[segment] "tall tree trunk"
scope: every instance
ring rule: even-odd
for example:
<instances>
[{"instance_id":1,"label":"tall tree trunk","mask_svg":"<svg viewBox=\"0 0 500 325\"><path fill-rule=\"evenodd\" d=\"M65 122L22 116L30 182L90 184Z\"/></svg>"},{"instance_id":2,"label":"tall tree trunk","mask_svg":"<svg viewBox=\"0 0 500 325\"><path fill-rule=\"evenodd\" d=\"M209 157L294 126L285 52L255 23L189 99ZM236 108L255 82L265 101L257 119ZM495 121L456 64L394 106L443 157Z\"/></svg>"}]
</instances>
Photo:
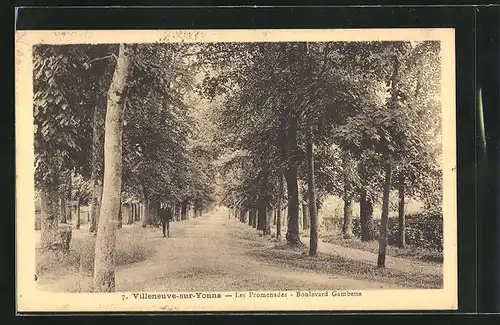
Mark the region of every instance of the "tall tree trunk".
<instances>
[{"instance_id":1,"label":"tall tree trunk","mask_svg":"<svg viewBox=\"0 0 500 325\"><path fill-rule=\"evenodd\" d=\"M342 232L345 239L349 239L353 236L352 225L352 201L348 196L344 196L344 215Z\"/></svg>"},{"instance_id":2,"label":"tall tree trunk","mask_svg":"<svg viewBox=\"0 0 500 325\"><path fill-rule=\"evenodd\" d=\"M134 222L135 216L134 218L135 212L135 205L134 203L130 203L129 202L127 211L128 213L128 219L127 224L133 224Z\"/></svg>"},{"instance_id":3,"label":"tall tree trunk","mask_svg":"<svg viewBox=\"0 0 500 325\"><path fill-rule=\"evenodd\" d=\"M77 214L76 229L79 230L80 228L81 223L80 214L80 198L77 198L77 207L76 216Z\"/></svg>"},{"instance_id":4,"label":"tall tree trunk","mask_svg":"<svg viewBox=\"0 0 500 325\"><path fill-rule=\"evenodd\" d=\"M302 207L302 202L301 204L302 198L302 194L301 185L299 179L298 180L298 216L299 234L303 228Z\"/></svg>"},{"instance_id":5,"label":"tall tree trunk","mask_svg":"<svg viewBox=\"0 0 500 325\"><path fill-rule=\"evenodd\" d=\"M127 45L121 43L112 82L109 90L106 117L104 145L105 149L104 160L104 178L102 203L100 211L95 250L93 290L97 292L115 292L116 242L117 217L120 207L120 198L122 182L122 141L123 119L125 92L131 64L132 49Z\"/></svg>"},{"instance_id":6,"label":"tall tree trunk","mask_svg":"<svg viewBox=\"0 0 500 325\"><path fill-rule=\"evenodd\" d=\"M271 222L273 211L273 210L268 203L266 206L266 219L264 233L266 235L270 235L271 233Z\"/></svg>"},{"instance_id":7,"label":"tall tree trunk","mask_svg":"<svg viewBox=\"0 0 500 325\"><path fill-rule=\"evenodd\" d=\"M281 175L279 176L278 191L277 205L276 218L276 234L277 238L281 238L282 216L281 218L282 207L282 203L283 197L282 199L283 191L283 176Z\"/></svg>"},{"instance_id":8,"label":"tall tree trunk","mask_svg":"<svg viewBox=\"0 0 500 325\"><path fill-rule=\"evenodd\" d=\"M141 219L141 203L136 203L134 209L135 213L134 214L134 222L142 220Z\"/></svg>"},{"instance_id":9,"label":"tall tree trunk","mask_svg":"<svg viewBox=\"0 0 500 325\"><path fill-rule=\"evenodd\" d=\"M317 256L318 234L318 220L316 200L315 178L314 173L315 169L314 164L314 155L312 135L309 129L307 135L307 145L306 149L307 157L307 174L308 196L308 202L310 222L310 245L309 256Z\"/></svg>"},{"instance_id":10,"label":"tall tree trunk","mask_svg":"<svg viewBox=\"0 0 500 325\"><path fill-rule=\"evenodd\" d=\"M59 213L60 217L60 222L63 223L67 223L67 202L65 197L63 196L61 196L60 201Z\"/></svg>"},{"instance_id":11,"label":"tall tree trunk","mask_svg":"<svg viewBox=\"0 0 500 325\"><path fill-rule=\"evenodd\" d=\"M288 225L288 204L284 207L283 211L282 220L283 218L282 222L282 225ZM288 189L287 191L287 196L288 194Z\"/></svg>"},{"instance_id":12,"label":"tall tree trunk","mask_svg":"<svg viewBox=\"0 0 500 325\"><path fill-rule=\"evenodd\" d=\"M404 192L405 190L404 181L405 181L403 172L401 170L399 177L398 192L399 190L399 208L398 219L399 223L398 232L398 247L403 248L407 247L406 246L405 231L406 231L405 226L405 196Z\"/></svg>"},{"instance_id":13,"label":"tall tree trunk","mask_svg":"<svg viewBox=\"0 0 500 325\"><path fill-rule=\"evenodd\" d=\"M70 220L70 216L71 212L68 208L68 203L71 199L71 174L68 172L64 172L61 178L60 199L60 212L59 210L60 218L60 223L66 223Z\"/></svg>"},{"instance_id":14,"label":"tall tree trunk","mask_svg":"<svg viewBox=\"0 0 500 325\"><path fill-rule=\"evenodd\" d=\"M72 224L72 206L71 201L72 203L72 177L71 173L68 173L68 184L66 196L67 200L70 204L68 208L67 206L66 213L67 213L66 218L67 222L69 219L71 224Z\"/></svg>"},{"instance_id":15,"label":"tall tree trunk","mask_svg":"<svg viewBox=\"0 0 500 325\"><path fill-rule=\"evenodd\" d=\"M96 180L93 187L92 196L92 201L90 209L90 213L91 225L89 229L90 233L96 233L97 231L97 227L99 220L98 220L100 213L100 208L103 191L102 182L101 180Z\"/></svg>"},{"instance_id":16,"label":"tall tree trunk","mask_svg":"<svg viewBox=\"0 0 500 325\"><path fill-rule=\"evenodd\" d=\"M159 208L160 204L158 200L156 199L152 199L151 202L151 210L152 220L153 224L157 224L157 223L159 219Z\"/></svg>"},{"instance_id":17,"label":"tall tree trunk","mask_svg":"<svg viewBox=\"0 0 500 325\"><path fill-rule=\"evenodd\" d=\"M264 232L265 232L266 222L266 207L263 199L261 199L259 205L257 215L257 230L261 230Z\"/></svg>"},{"instance_id":18,"label":"tall tree trunk","mask_svg":"<svg viewBox=\"0 0 500 325\"><path fill-rule=\"evenodd\" d=\"M388 224L389 204L389 197L392 180L392 165L388 157L386 157L385 170L385 177L383 193L383 200L382 213L380 225L379 246L379 252L377 264L379 268L385 267L386 251L388 231L387 228ZM398 98L398 90L397 86L399 79L399 70L400 64L398 56L394 54L393 59L394 63L393 68L393 72L391 77L390 100L390 108L396 109Z\"/></svg>"},{"instance_id":19,"label":"tall tree trunk","mask_svg":"<svg viewBox=\"0 0 500 325\"><path fill-rule=\"evenodd\" d=\"M147 189L145 185L141 182L142 189L143 191L144 203L142 217L142 227L144 228L149 225L153 225L153 217L151 205L152 205L152 201L150 197Z\"/></svg>"},{"instance_id":20,"label":"tall tree trunk","mask_svg":"<svg viewBox=\"0 0 500 325\"><path fill-rule=\"evenodd\" d=\"M187 203L185 202L183 202L181 206L181 214L180 219L182 220L186 220L187 218Z\"/></svg>"},{"instance_id":21,"label":"tall tree trunk","mask_svg":"<svg viewBox=\"0 0 500 325\"><path fill-rule=\"evenodd\" d=\"M145 209L144 208L145 215L144 213L146 224L148 225L152 225L153 223L154 218L153 205L153 200L150 198L148 198L146 202Z\"/></svg>"},{"instance_id":22,"label":"tall tree trunk","mask_svg":"<svg viewBox=\"0 0 500 325\"><path fill-rule=\"evenodd\" d=\"M175 217L176 221L180 221L181 208L180 204L176 204L175 211Z\"/></svg>"},{"instance_id":23,"label":"tall tree trunk","mask_svg":"<svg viewBox=\"0 0 500 325\"><path fill-rule=\"evenodd\" d=\"M288 221L286 237L287 243L288 244L293 246L301 244L299 234L299 208L298 195L297 172L297 167L294 166L289 168L285 175L287 183L288 201Z\"/></svg>"},{"instance_id":24,"label":"tall tree trunk","mask_svg":"<svg viewBox=\"0 0 500 325\"><path fill-rule=\"evenodd\" d=\"M308 204L304 202L302 204L302 214L303 212L302 225L303 229L305 230L309 229L309 213Z\"/></svg>"},{"instance_id":25,"label":"tall tree trunk","mask_svg":"<svg viewBox=\"0 0 500 325\"><path fill-rule=\"evenodd\" d=\"M257 228L258 221L257 218L257 210L253 209L252 210L252 226L253 228Z\"/></svg>"},{"instance_id":26,"label":"tall tree trunk","mask_svg":"<svg viewBox=\"0 0 500 325\"><path fill-rule=\"evenodd\" d=\"M383 192L383 200L381 220L380 226L379 245L379 251L377 265L380 268L385 266L386 251L387 241L387 227L388 223L389 203L389 197L391 184L392 170L392 166L390 162L387 162L385 166L385 176Z\"/></svg>"},{"instance_id":27,"label":"tall tree trunk","mask_svg":"<svg viewBox=\"0 0 500 325\"><path fill-rule=\"evenodd\" d=\"M40 250L44 251L57 250L60 240L58 227L59 211L58 197L60 197L56 185L47 185L42 187L41 192L41 239Z\"/></svg>"},{"instance_id":28,"label":"tall tree trunk","mask_svg":"<svg viewBox=\"0 0 500 325\"><path fill-rule=\"evenodd\" d=\"M285 179L286 179L288 203L287 208L287 228L286 237L287 245L292 246L303 245L300 240L299 231L299 203L297 178L298 170L298 147L297 143L298 121L297 116L291 115L282 118L281 122L284 127L284 132L280 133L279 143L287 168L284 173Z\"/></svg>"},{"instance_id":29,"label":"tall tree trunk","mask_svg":"<svg viewBox=\"0 0 500 325\"><path fill-rule=\"evenodd\" d=\"M119 207L118 220L118 226L117 224L118 229L122 229L123 221L123 204L121 202L121 198L120 201Z\"/></svg>"},{"instance_id":30,"label":"tall tree trunk","mask_svg":"<svg viewBox=\"0 0 500 325\"><path fill-rule=\"evenodd\" d=\"M90 200L90 224L89 231L95 234L97 230L97 226L102 196L103 168L104 146L103 142L104 120L104 104L99 99L94 109L92 130L93 134L92 145L92 157L91 176L92 192Z\"/></svg>"},{"instance_id":31,"label":"tall tree trunk","mask_svg":"<svg viewBox=\"0 0 500 325\"><path fill-rule=\"evenodd\" d=\"M146 225L152 225L153 221L152 209L151 207L152 203L150 198L149 198L145 200L144 210L144 214L143 227Z\"/></svg>"},{"instance_id":32,"label":"tall tree trunk","mask_svg":"<svg viewBox=\"0 0 500 325\"><path fill-rule=\"evenodd\" d=\"M268 177L267 170L267 166L264 166L262 174L258 181L258 185L259 191L257 199L257 230L262 230L264 234L266 234L267 222L267 207L268 203L267 190Z\"/></svg>"},{"instance_id":33,"label":"tall tree trunk","mask_svg":"<svg viewBox=\"0 0 500 325\"><path fill-rule=\"evenodd\" d=\"M360 217L361 237L361 241L371 241L375 238L373 220L373 204L370 198L367 193L366 188L362 188L360 196Z\"/></svg>"},{"instance_id":34,"label":"tall tree trunk","mask_svg":"<svg viewBox=\"0 0 500 325\"><path fill-rule=\"evenodd\" d=\"M343 233L343 237L347 239L352 237L353 233L352 226L352 214L351 181L351 163L349 154L346 151L343 156L343 165L344 187L344 192L343 196L344 206L344 215L342 233Z\"/></svg>"},{"instance_id":35,"label":"tall tree trunk","mask_svg":"<svg viewBox=\"0 0 500 325\"><path fill-rule=\"evenodd\" d=\"M262 218L261 224L264 236L265 235L269 235L270 233L269 205L268 184L269 182L268 167L264 166L263 174L261 179L260 188L260 193L259 214L259 218Z\"/></svg>"}]
</instances>

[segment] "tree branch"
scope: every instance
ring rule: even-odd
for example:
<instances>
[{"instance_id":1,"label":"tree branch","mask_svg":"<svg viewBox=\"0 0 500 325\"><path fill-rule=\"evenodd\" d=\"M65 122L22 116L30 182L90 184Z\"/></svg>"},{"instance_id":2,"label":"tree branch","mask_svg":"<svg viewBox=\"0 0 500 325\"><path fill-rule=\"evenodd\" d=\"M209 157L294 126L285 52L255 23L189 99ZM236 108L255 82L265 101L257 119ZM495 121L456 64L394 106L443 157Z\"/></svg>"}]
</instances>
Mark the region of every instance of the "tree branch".
<instances>
[{"instance_id":1,"label":"tree branch","mask_svg":"<svg viewBox=\"0 0 500 325\"><path fill-rule=\"evenodd\" d=\"M108 55L103 57L97 58L94 59L88 62L88 64L90 64L97 61L108 59L112 57L116 60L117 60L117 58L115 54L112 53Z\"/></svg>"}]
</instances>

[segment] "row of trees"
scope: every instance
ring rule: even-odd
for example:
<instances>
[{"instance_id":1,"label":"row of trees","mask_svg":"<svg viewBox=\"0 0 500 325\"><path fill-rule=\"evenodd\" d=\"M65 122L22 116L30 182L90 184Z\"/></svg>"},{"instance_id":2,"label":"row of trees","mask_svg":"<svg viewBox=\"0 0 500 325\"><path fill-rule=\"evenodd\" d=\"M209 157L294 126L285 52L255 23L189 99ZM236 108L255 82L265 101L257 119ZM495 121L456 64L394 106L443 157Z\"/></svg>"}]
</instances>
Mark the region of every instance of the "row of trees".
<instances>
[{"instance_id":1,"label":"row of trees","mask_svg":"<svg viewBox=\"0 0 500 325\"><path fill-rule=\"evenodd\" d=\"M144 225L153 224L159 202L170 204L176 212L185 215L189 205L197 211L209 208L214 202L213 153L193 115L192 102L193 73L189 62L184 59L184 47L172 44L116 45L71 45L63 46L41 45L34 48L35 183L41 199L41 250L59 249L61 238L59 223L66 220L65 213L61 212L73 189L73 198L81 203L87 193L90 206L91 224L90 231L97 235L94 274L95 291L114 291L115 239L122 200L135 199L145 203Z\"/></svg>"},{"instance_id":2,"label":"row of trees","mask_svg":"<svg viewBox=\"0 0 500 325\"><path fill-rule=\"evenodd\" d=\"M441 205L440 74L440 42L426 41L421 43L403 42L266 43L214 44L206 47L203 55L211 62L211 74L205 78L205 95L220 103L213 116L220 132L217 142L222 150L221 170L224 177L224 204L244 215L249 211L250 221L266 233L270 232L269 211L276 210L277 236L281 236L281 211L286 204L288 213L286 239L289 245L301 245L299 234L299 204L307 205L310 227L310 256L317 255L318 210L327 194L339 195L344 201L344 220L343 231L345 238L352 235L352 208L354 200L360 202L360 215L363 241L373 240L373 204L381 200L382 208L378 265L384 268L390 191L395 188L399 193L400 245L405 246L404 215L405 197L410 196L424 200L427 209L440 209Z\"/></svg>"},{"instance_id":3,"label":"row of trees","mask_svg":"<svg viewBox=\"0 0 500 325\"><path fill-rule=\"evenodd\" d=\"M114 291L115 239L121 200L132 198L143 201L146 207L145 225L152 223L159 202L169 203L182 213L190 204L198 211L209 208L215 202L215 187L221 175L222 203L241 212L248 211L256 227L269 234L271 211L276 210L277 235L281 237L282 207L287 207L286 241L290 245L300 245L299 228L299 204L306 208L306 225L310 227L310 256L317 253L318 212L325 197L331 193L344 198L344 233L347 238L352 232L352 203L359 200L364 240L371 240L374 236L371 225L373 205L377 200L383 201L379 264L384 267L390 189L397 188L402 208L406 196L420 197L430 207L440 207L440 69L439 42L424 42L243 43L35 46L34 53L35 181L42 200L42 250L54 249L59 240L58 221L63 219L59 203L66 199L75 177L83 179L90 186L91 231L97 234L94 274L94 286L97 291ZM401 226L404 227L404 209L400 210Z\"/></svg>"}]
</instances>

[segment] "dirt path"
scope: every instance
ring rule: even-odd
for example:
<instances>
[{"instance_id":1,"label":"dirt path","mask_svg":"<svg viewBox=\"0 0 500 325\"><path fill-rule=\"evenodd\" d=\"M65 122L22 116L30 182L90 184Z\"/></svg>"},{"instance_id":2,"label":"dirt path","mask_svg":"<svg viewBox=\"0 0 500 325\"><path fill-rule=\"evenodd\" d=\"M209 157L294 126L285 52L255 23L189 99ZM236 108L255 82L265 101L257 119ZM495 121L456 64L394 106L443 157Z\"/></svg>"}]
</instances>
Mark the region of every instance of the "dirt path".
<instances>
[{"instance_id":1,"label":"dirt path","mask_svg":"<svg viewBox=\"0 0 500 325\"><path fill-rule=\"evenodd\" d=\"M120 268L116 271L116 281L117 291L166 291L170 292L183 291L281 290L362 289L397 288L397 286L351 278L292 267L270 261L264 262L256 256L255 251L267 249L271 242L258 236L255 230L221 213L213 212L199 218L171 223L171 237L163 238L159 229L137 227L134 232L140 232L141 240L157 248L155 255L144 261ZM47 290L55 290L55 283L47 283L42 287Z\"/></svg>"},{"instance_id":2,"label":"dirt path","mask_svg":"<svg viewBox=\"0 0 500 325\"><path fill-rule=\"evenodd\" d=\"M145 240L151 241L159 247L157 254L151 259L117 271L117 289L127 291L132 290L155 291L224 290L262 290L323 289L327 288L338 289L387 288L388 285L352 279L288 267L271 263L263 263L248 254L260 246L266 245L266 240L254 236L255 230L221 214L213 213L200 218L172 224L172 233L170 238L161 238L159 231L151 232Z\"/></svg>"},{"instance_id":3,"label":"dirt path","mask_svg":"<svg viewBox=\"0 0 500 325\"><path fill-rule=\"evenodd\" d=\"M416 271L423 274L436 275L441 275L443 272L442 264L432 263L426 263L422 261L412 260L389 256L386 256L386 268L398 270L405 272ZM324 242L318 239L318 251L327 254L338 255L347 258L359 261L362 261L376 267L378 255L371 252L342 246ZM309 238L304 237L300 240L308 246L309 246Z\"/></svg>"}]
</instances>

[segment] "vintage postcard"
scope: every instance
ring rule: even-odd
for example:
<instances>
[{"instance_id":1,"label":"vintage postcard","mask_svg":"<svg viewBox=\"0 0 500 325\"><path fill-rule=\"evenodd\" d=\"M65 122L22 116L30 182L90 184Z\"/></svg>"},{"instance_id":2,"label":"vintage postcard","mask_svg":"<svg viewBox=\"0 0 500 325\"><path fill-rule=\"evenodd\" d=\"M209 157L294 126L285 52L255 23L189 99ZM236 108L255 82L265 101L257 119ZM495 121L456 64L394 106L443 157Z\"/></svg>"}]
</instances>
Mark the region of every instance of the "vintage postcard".
<instances>
[{"instance_id":1,"label":"vintage postcard","mask_svg":"<svg viewBox=\"0 0 500 325\"><path fill-rule=\"evenodd\" d=\"M377 29L283 30L182 30L16 31L16 229L17 311L22 312L229 311L300 311L457 310L457 212L455 100L455 35L453 29Z\"/></svg>"}]
</instances>

